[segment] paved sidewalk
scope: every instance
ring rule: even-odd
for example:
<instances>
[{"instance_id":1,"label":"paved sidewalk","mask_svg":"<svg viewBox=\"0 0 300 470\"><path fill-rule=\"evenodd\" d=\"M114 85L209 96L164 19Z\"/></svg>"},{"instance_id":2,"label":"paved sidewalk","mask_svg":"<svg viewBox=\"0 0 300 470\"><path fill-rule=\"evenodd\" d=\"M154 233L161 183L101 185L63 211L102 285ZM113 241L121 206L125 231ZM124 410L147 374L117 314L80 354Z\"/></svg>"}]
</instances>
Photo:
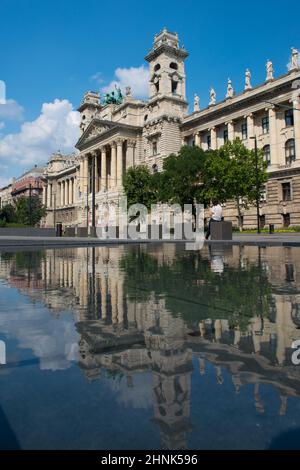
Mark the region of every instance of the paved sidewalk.
<instances>
[{"instance_id":1,"label":"paved sidewalk","mask_svg":"<svg viewBox=\"0 0 300 470\"><path fill-rule=\"evenodd\" d=\"M46 248L92 246L102 246L122 244L153 243L155 244L164 243L186 243L186 241L162 240L141 240L139 241L127 239L110 239L104 240L95 238L63 237L38 237L0 236L0 249L9 248L21 249L27 247L41 247ZM205 242L205 244L214 245L243 245L266 246L300 246L300 233L291 233L287 234L260 234L233 234L233 241L211 241Z\"/></svg>"}]
</instances>

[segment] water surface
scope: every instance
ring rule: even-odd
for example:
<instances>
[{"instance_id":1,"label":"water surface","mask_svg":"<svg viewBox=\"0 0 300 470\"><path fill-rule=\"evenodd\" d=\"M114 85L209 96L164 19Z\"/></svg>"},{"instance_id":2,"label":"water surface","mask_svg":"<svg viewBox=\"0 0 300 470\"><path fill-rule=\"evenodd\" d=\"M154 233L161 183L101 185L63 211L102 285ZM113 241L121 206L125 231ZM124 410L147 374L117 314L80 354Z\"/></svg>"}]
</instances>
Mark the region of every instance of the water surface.
<instances>
[{"instance_id":1,"label":"water surface","mask_svg":"<svg viewBox=\"0 0 300 470\"><path fill-rule=\"evenodd\" d=\"M300 367L292 364L292 342L300 338L300 248L262 247L205 248L199 252L185 251L184 245L166 244L64 249L0 253L0 362L7 362L0 367L0 449L239 449L300 448Z\"/></svg>"}]
</instances>

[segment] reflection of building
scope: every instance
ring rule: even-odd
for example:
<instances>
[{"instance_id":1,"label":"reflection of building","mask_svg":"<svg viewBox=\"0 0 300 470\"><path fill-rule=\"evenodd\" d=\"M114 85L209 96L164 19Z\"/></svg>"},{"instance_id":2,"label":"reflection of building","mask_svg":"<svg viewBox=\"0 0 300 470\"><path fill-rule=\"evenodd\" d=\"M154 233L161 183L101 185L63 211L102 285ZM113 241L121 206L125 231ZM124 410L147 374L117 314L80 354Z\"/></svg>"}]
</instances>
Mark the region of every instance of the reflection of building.
<instances>
[{"instance_id":1,"label":"reflection of building","mask_svg":"<svg viewBox=\"0 0 300 470\"><path fill-rule=\"evenodd\" d=\"M79 336L79 365L89 381L103 377L124 377L129 388L135 388L134 378L138 374L150 372L152 377L153 417L160 431L162 447L168 449L186 448L189 432L192 427L190 408L192 356L199 358L199 373L205 377L207 363L215 365L215 382L222 387L225 368L231 375L234 388L237 394L245 384L253 384L253 403L258 413L264 413L264 405L259 386L265 383L272 385L278 392L280 400L277 413L284 414L288 406L287 397L292 396L300 397L300 369L290 363L292 341L300 338L298 326L298 314L300 277L300 257L298 248L282 248L234 247L212 253L207 249L189 256L199 257L199 263L206 263L210 270L211 256L222 256L224 273L217 272L215 276L219 279L231 268L237 275L251 265L261 266L268 276L271 287L272 302L269 306L269 316L254 316L244 328L237 325L233 327L223 311L216 311L216 318L201 318L202 305L198 306L200 319L196 322L181 315L175 315L167 299L173 295L165 283L165 295L137 282L134 274L136 257L148 254L162 268L177 266L181 248L169 243L162 247L157 245L126 248L126 246L49 250L40 259L34 277L40 281L32 285L32 272L26 268L30 263L19 260L13 254L11 259L0 258L0 277L15 285L22 275L22 292L27 293L33 301L41 299L54 315L54 319L63 311L72 310ZM211 279L200 278L197 270L190 272L189 283L197 288L210 283ZM184 290L177 293L176 302L191 304L191 298L185 299ZM125 265L119 262L131 252L129 277ZM69 340L69 356L75 347ZM59 330L61 318L56 325ZM26 288L26 275L29 281Z\"/></svg>"},{"instance_id":2,"label":"reflection of building","mask_svg":"<svg viewBox=\"0 0 300 470\"><path fill-rule=\"evenodd\" d=\"M230 80L225 98L217 103L215 92L211 89L211 98L208 108L199 109L199 98L195 99L194 111L189 115L186 94L185 60L189 54L179 43L178 35L165 29L154 37L153 46L145 58L149 65L149 100L143 101L133 98L129 86L122 102L101 102L99 93L87 91L79 108L81 119L80 126L81 136L75 147L80 151L75 168L64 176L55 171L48 180L48 188L61 183L60 207L66 209L73 205L69 195L71 180L76 177L78 184L78 198L74 202L77 209L64 223L75 225L86 225L89 205L91 207L93 180L96 194L96 206L105 203L117 204L122 190L122 178L125 170L134 165L145 164L154 172L162 169L163 160L170 154L178 152L182 145L198 146L205 150L218 148L238 136L248 148L253 149L255 136L268 164L269 180L266 186L266 200L261 202L261 225L273 223L279 226L299 223L298 189L300 149L300 113L292 109L300 110L296 90L300 75L298 63L295 57L297 51L293 51L293 65L288 73L277 78L273 78L273 64L268 60L266 82L252 88L250 81L250 70L245 73L245 86L242 92L235 94ZM256 226L256 213L252 208L243 214L244 226ZM237 212L234 205L228 202L224 210L225 216L237 224ZM46 203L51 213L53 203L51 197Z\"/></svg>"}]
</instances>

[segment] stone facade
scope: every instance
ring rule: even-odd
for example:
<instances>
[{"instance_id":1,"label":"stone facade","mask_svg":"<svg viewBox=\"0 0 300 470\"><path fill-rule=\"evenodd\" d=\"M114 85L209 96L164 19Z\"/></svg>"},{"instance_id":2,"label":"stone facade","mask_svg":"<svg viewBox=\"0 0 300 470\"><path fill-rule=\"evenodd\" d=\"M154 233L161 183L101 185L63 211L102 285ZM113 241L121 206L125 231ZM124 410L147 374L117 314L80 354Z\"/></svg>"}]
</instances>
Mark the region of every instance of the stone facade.
<instances>
[{"instance_id":1,"label":"stone facade","mask_svg":"<svg viewBox=\"0 0 300 470\"><path fill-rule=\"evenodd\" d=\"M215 90L211 89L209 106L201 111L199 97L195 95L193 113L188 114L188 104L186 100L185 60L188 55L187 51L179 45L178 35L164 30L155 36L153 47L145 58L149 65L149 99L145 101L134 99L128 86L122 105L102 104L98 93L88 91L78 109L81 115L80 129L82 134L76 145L79 153L74 162L62 171L49 173L48 186L53 189L60 182L62 188L64 178L70 178L77 190L73 199L64 198L64 204L57 205L60 209L60 221L67 225L86 226L91 220L92 194L92 175L95 175L96 226L102 223L97 209L104 203L117 204L122 193L122 175L132 165L147 164L152 171L161 171L163 161L169 154L178 152L182 145L197 145L205 150L218 148L228 140L239 136L248 148L253 148L255 136L269 163L268 169L269 179L266 188L266 196L261 203L261 225L272 224L279 227L286 225L300 225L300 107L296 89L300 84L300 73L297 60L297 51L293 48L290 72L274 80L273 63L268 61L266 67L266 82L252 89L250 71L246 69L244 92L235 95L232 79L228 80L226 96L223 101L217 103ZM256 210L251 208L243 213L244 227L256 227ZM224 207L225 217L237 225L237 213L235 205L229 202ZM45 196L45 201L50 209L46 224L53 223L53 211L48 204L52 197Z\"/></svg>"},{"instance_id":2,"label":"stone facade","mask_svg":"<svg viewBox=\"0 0 300 470\"><path fill-rule=\"evenodd\" d=\"M78 188L79 158L74 155L63 155L59 152L51 156L44 173L45 183L43 194L43 203L47 208L47 215L42 224L47 227L56 226L57 223L61 223L65 226L73 226L77 220L78 206L80 202L78 194Z\"/></svg>"}]
</instances>

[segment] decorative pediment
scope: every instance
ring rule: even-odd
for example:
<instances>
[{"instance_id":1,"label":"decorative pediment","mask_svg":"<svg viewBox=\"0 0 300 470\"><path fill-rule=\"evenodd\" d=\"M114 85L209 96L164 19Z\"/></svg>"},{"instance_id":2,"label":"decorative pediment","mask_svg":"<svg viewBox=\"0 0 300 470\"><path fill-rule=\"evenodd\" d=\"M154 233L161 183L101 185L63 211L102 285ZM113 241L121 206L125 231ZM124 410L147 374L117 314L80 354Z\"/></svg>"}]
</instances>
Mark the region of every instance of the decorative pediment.
<instances>
[{"instance_id":1,"label":"decorative pediment","mask_svg":"<svg viewBox=\"0 0 300 470\"><path fill-rule=\"evenodd\" d=\"M109 121L105 121L97 119L93 119L84 132L80 138L77 144L83 144L83 143L91 141L100 135L109 130L117 124L114 123Z\"/></svg>"}]
</instances>

